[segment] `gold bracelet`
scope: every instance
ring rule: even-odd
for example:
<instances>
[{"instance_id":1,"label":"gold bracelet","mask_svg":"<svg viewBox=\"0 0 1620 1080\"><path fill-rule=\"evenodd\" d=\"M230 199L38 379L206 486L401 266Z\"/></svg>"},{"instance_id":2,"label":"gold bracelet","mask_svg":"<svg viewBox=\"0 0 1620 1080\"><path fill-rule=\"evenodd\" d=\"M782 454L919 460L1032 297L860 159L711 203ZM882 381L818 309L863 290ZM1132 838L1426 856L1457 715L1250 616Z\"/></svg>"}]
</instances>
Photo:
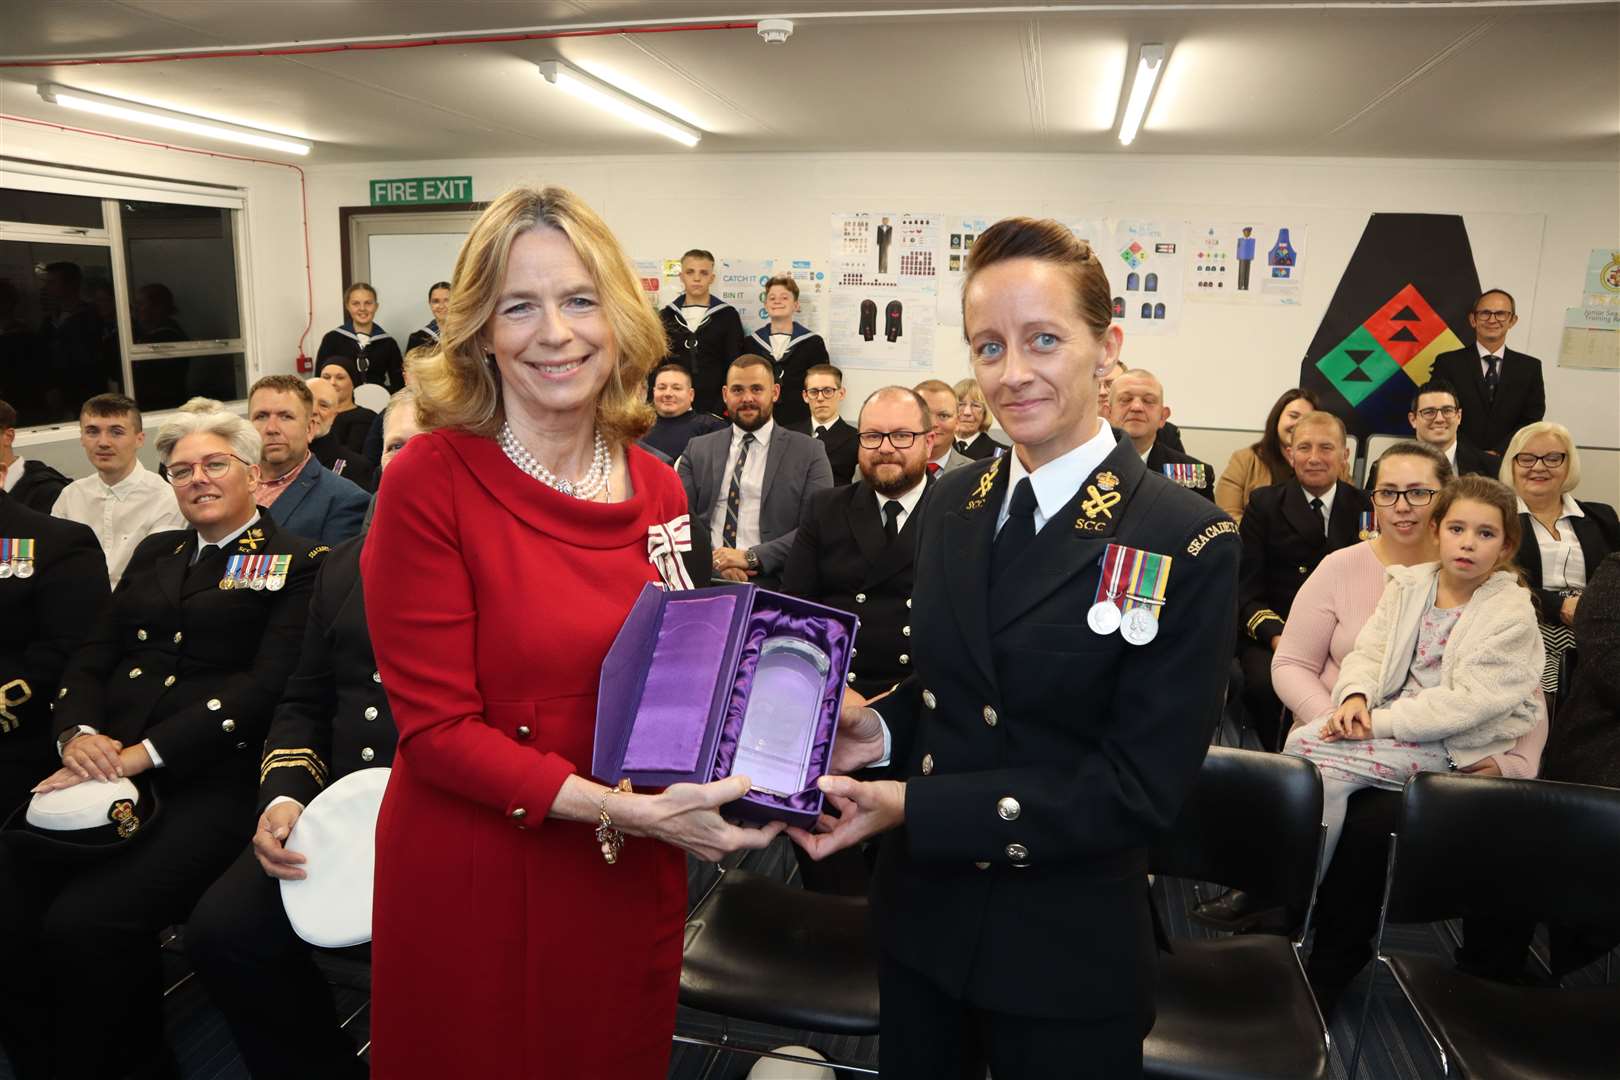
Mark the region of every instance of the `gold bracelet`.
<instances>
[{"instance_id":1,"label":"gold bracelet","mask_svg":"<svg viewBox=\"0 0 1620 1080\"><path fill-rule=\"evenodd\" d=\"M621 792L632 793L632 785L628 779L622 779L617 785L606 790L599 804L599 824L595 831L595 837L600 846L603 858L610 865L615 864L623 847L624 837L622 831L614 826L606 808L607 801L613 795Z\"/></svg>"}]
</instances>

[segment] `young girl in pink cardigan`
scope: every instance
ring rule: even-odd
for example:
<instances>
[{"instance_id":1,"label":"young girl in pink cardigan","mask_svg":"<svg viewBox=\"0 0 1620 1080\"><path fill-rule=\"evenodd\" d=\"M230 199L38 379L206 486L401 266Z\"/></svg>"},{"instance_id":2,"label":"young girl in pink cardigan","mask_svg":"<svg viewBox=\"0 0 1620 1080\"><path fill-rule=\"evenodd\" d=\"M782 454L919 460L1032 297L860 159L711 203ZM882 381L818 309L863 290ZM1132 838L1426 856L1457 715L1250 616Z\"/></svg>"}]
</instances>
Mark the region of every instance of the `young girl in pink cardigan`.
<instances>
[{"instance_id":1,"label":"young girl in pink cardigan","mask_svg":"<svg viewBox=\"0 0 1620 1080\"><path fill-rule=\"evenodd\" d=\"M1538 722L1537 678L1543 659L1532 599L1511 565L1520 530L1513 494L1496 482L1475 476L1452 481L1436 498L1431 524L1437 531L1439 563L1388 567L1389 581L1375 611L1344 660L1332 699L1338 707L1324 723L1295 727L1285 749L1314 761L1324 783L1324 822L1328 830L1324 866L1330 861L1343 825L1347 800L1356 789L1371 786L1397 790L1416 772L1464 768L1506 750Z\"/></svg>"}]
</instances>

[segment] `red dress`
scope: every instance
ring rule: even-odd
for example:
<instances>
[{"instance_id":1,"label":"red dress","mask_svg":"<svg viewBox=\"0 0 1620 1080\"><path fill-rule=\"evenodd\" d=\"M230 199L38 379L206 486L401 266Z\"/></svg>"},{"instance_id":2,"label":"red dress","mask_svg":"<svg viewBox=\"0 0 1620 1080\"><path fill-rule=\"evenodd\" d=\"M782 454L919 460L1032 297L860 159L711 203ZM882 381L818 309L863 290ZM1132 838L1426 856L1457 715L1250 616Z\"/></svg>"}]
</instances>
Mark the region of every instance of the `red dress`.
<instances>
[{"instance_id":1,"label":"red dress","mask_svg":"<svg viewBox=\"0 0 1620 1080\"><path fill-rule=\"evenodd\" d=\"M546 819L565 777L590 772L599 666L644 583L659 578L648 556L648 529L688 512L677 474L638 448L627 451L634 497L617 504L585 503L549 489L514 466L492 439L440 430L415 438L389 468L362 563L369 628L400 741L377 829L373 956L372 1071L379 1080L462 1077L651 1079L666 1076L675 1016L686 896L684 856L671 845L630 837L616 866L604 863L591 825Z\"/></svg>"}]
</instances>

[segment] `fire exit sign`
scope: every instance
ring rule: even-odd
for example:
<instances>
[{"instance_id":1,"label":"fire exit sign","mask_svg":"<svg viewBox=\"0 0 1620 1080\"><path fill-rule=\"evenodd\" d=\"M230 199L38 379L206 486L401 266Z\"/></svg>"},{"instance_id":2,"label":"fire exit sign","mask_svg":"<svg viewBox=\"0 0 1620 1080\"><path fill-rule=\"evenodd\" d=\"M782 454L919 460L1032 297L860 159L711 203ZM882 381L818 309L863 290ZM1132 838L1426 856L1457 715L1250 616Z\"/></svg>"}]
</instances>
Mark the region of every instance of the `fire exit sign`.
<instances>
[{"instance_id":1,"label":"fire exit sign","mask_svg":"<svg viewBox=\"0 0 1620 1080\"><path fill-rule=\"evenodd\" d=\"M466 203L472 201L472 178L468 176L450 176L400 179L374 179L370 181L370 205L376 206Z\"/></svg>"}]
</instances>

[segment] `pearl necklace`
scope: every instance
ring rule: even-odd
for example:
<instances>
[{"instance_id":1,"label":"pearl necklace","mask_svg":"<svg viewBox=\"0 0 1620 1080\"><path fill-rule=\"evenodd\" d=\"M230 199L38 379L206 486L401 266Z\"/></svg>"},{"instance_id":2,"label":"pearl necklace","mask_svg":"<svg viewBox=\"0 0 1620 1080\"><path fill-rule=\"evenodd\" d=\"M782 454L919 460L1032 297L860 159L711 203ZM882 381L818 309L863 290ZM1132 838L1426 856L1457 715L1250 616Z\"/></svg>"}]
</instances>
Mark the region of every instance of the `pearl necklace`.
<instances>
[{"instance_id":1,"label":"pearl necklace","mask_svg":"<svg viewBox=\"0 0 1620 1080\"><path fill-rule=\"evenodd\" d=\"M585 475L577 482L559 478L536 459L520 442L508 423L503 423L497 441L505 454L520 470L557 491L585 501L593 500L607 489L610 472L610 458L606 441L599 430L594 431L592 463Z\"/></svg>"}]
</instances>

